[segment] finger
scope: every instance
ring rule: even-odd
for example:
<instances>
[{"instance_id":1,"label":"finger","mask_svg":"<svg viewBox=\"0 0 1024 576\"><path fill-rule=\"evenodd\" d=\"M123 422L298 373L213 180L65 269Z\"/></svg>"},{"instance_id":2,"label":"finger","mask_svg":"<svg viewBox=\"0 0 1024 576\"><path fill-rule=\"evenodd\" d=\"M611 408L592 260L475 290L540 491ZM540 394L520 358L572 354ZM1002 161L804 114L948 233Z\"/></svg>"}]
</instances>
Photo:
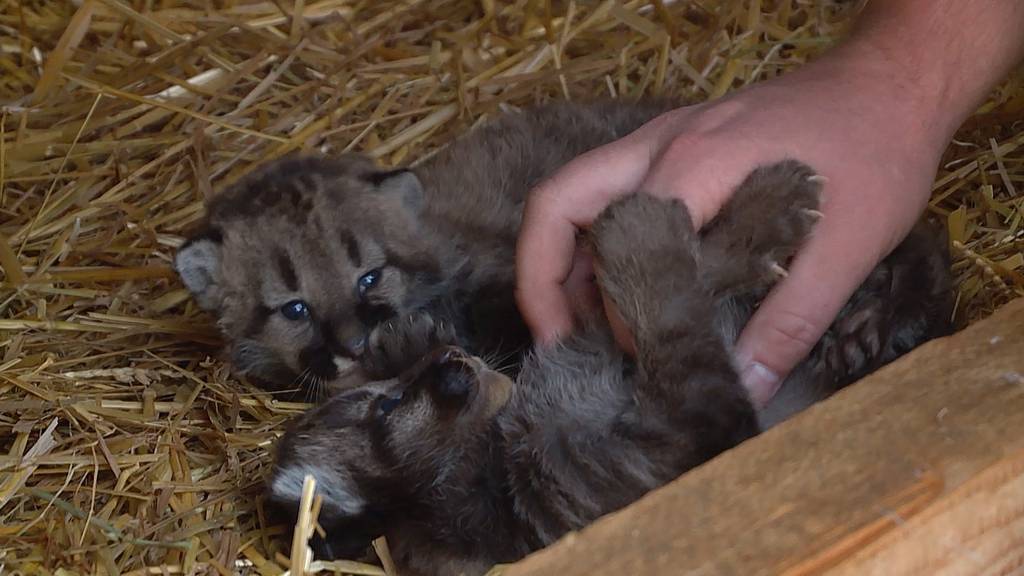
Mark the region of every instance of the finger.
<instances>
[{"instance_id":1,"label":"finger","mask_svg":"<svg viewBox=\"0 0 1024 576\"><path fill-rule=\"evenodd\" d=\"M571 307L562 286L570 271L575 245L575 228L571 221L546 215L545 221L538 223L524 218L524 226L517 244L515 298L523 317L538 344L545 344L558 340L572 329ZM524 234L535 227L538 232ZM530 221L530 228L525 227Z\"/></svg>"},{"instance_id":2,"label":"finger","mask_svg":"<svg viewBox=\"0 0 1024 576\"><path fill-rule=\"evenodd\" d=\"M847 226L840 225L829 228L821 228L794 260L788 275L768 296L745 328L737 344L736 355L740 366L743 382L756 406L761 407L769 401L790 371L805 358L834 320L841 308L867 276L877 259L860 243L855 241L861 234Z\"/></svg>"},{"instance_id":3,"label":"finger","mask_svg":"<svg viewBox=\"0 0 1024 576\"><path fill-rule=\"evenodd\" d=\"M594 262L592 256L585 244L579 246L574 254L572 268L563 286L563 290L570 306L573 318L584 318L592 316L597 310L600 305L600 298L594 274Z\"/></svg>"},{"instance_id":4,"label":"finger","mask_svg":"<svg viewBox=\"0 0 1024 576\"><path fill-rule=\"evenodd\" d=\"M562 287L572 268L576 230L591 223L605 206L617 197L636 189L650 165L650 153L647 143L635 134L584 154L568 164L532 191L526 205L517 245L516 264L516 297L521 311L535 338L542 343L556 340L572 329L570 307Z\"/></svg>"}]
</instances>

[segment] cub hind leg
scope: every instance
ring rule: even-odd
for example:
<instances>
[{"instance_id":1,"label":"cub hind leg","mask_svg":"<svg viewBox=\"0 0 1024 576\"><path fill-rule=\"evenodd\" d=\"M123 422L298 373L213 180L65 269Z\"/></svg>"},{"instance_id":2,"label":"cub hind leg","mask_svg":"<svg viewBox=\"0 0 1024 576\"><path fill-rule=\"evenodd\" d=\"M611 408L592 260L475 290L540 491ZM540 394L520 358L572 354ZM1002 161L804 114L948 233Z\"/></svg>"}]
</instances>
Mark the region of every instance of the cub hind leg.
<instances>
[{"instance_id":1,"label":"cub hind leg","mask_svg":"<svg viewBox=\"0 0 1024 576\"><path fill-rule=\"evenodd\" d=\"M758 432L754 410L733 367L720 333L715 328L711 293L704 282L698 254L698 240L688 212L682 202L660 199L644 194L632 194L607 206L591 228L600 287L618 310L636 340L638 372L633 382L640 411L651 419L662 420L682 438L676 461L688 469L735 445Z\"/></svg>"},{"instance_id":2,"label":"cub hind leg","mask_svg":"<svg viewBox=\"0 0 1024 576\"><path fill-rule=\"evenodd\" d=\"M911 232L903 242L876 267L848 301L824 337L814 357L820 365L833 389L839 389L863 377L927 341L952 332L952 284L949 255L945 248L946 239L942 230L922 220Z\"/></svg>"}]
</instances>

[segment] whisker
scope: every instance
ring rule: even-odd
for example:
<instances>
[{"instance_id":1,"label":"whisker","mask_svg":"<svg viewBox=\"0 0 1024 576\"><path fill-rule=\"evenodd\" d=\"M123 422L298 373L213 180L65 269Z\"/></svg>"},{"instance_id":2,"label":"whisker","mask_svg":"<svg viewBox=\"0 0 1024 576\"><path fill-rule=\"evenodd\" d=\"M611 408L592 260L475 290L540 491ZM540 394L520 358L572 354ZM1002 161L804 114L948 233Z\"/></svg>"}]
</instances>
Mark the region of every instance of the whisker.
<instances>
[{"instance_id":1,"label":"whisker","mask_svg":"<svg viewBox=\"0 0 1024 576\"><path fill-rule=\"evenodd\" d=\"M313 404L317 404L317 387L319 380L319 376L311 372L309 380L307 383L307 390L308 398L307 403Z\"/></svg>"},{"instance_id":2,"label":"whisker","mask_svg":"<svg viewBox=\"0 0 1024 576\"><path fill-rule=\"evenodd\" d=\"M307 368L302 372L299 384L299 389L303 391L303 397L305 402L309 404L309 395L308 380L312 374L310 368Z\"/></svg>"},{"instance_id":3,"label":"whisker","mask_svg":"<svg viewBox=\"0 0 1024 576\"><path fill-rule=\"evenodd\" d=\"M507 363L491 369L497 372L504 373L507 371L511 370L516 367L516 362L509 362Z\"/></svg>"},{"instance_id":4,"label":"whisker","mask_svg":"<svg viewBox=\"0 0 1024 576\"><path fill-rule=\"evenodd\" d=\"M282 392L295 392L301 389L302 384L302 380L306 372L304 371L294 378L290 384L289 387L279 391Z\"/></svg>"},{"instance_id":5,"label":"whisker","mask_svg":"<svg viewBox=\"0 0 1024 576\"><path fill-rule=\"evenodd\" d=\"M489 353L481 357L486 366L495 371L503 373L515 368L520 362L515 351L503 353Z\"/></svg>"},{"instance_id":6,"label":"whisker","mask_svg":"<svg viewBox=\"0 0 1024 576\"><path fill-rule=\"evenodd\" d=\"M324 386L325 380L319 376L314 379L314 403L322 403L325 397L325 390Z\"/></svg>"},{"instance_id":7,"label":"whisker","mask_svg":"<svg viewBox=\"0 0 1024 576\"><path fill-rule=\"evenodd\" d=\"M516 351L510 351L503 354L495 353L488 361L488 365L493 365L504 364L516 357L517 353Z\"/></svg>"}]
</instances>

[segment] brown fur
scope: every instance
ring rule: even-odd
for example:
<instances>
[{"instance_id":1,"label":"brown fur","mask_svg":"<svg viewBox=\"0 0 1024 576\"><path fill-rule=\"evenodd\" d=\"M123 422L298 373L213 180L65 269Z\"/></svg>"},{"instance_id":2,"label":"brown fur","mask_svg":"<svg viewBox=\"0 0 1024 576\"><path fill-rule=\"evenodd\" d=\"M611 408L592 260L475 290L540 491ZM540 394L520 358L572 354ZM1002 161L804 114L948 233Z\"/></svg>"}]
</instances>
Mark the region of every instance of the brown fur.
<instances>
[{"instance_id":1,"label":"brown fur","mask_svg":"<svg viewBox=\"0 0 1024 576\"><path fill-rule=\"evenodd\" d=\"M455 141L449 148L414 170L384 171L362 156L287 158L260 169L209 201L205 224L178 252L175 267L199 304L215 314L231 348L234 367L272 389L302 389L308 397L365 382L362 341L380 321L423 310L456 326L460 345L474 353L507 358L526 351L531 340L514 302L514 249L525 195L536 183L579 154L623 136L670 107L666 104L627 105L607 103L588 106L557 104L503 116ZM307 303L309 318L289 322L280 309L295 300ZM380 282L361 299L355 286L363 274L380 269Z\"/></svg>"},{"instance_id":2,"label":"brown fur","mask_svg":"<svg viewBox=\"0 0 1024 576\"><path fill-rule=\"evenodd\" d=\"M793 161L755 171L742 185L732 201L701 235L694 232L684 205L641 194L631 195L607 207L591 230L602 290L612 299L637 341L636 362L623 358L603 323L596 321L561 345L533 351L515 383L457 347L451 328L422 313L378 327L371 338L370 355L402 375L342 394L298 419L278 446L276 466L269 484L272 500L294 511L305 473L315 475L325 499L320 519L329 537L316 543L321 556L352 555L372 537L386 534L400 573L411 576L483 574L493 563L513 561L622 506L759 432L759 422L805 406L915 345L948 330L949 276L941 244L920 230L891 255L857 293L813 354L784 384L786 407L755 414L732 364L729 349L756 304L777 280L776 264L785 263L801 245L817 219L818 187L809 169Z\"/></svg>"}]
</instances>

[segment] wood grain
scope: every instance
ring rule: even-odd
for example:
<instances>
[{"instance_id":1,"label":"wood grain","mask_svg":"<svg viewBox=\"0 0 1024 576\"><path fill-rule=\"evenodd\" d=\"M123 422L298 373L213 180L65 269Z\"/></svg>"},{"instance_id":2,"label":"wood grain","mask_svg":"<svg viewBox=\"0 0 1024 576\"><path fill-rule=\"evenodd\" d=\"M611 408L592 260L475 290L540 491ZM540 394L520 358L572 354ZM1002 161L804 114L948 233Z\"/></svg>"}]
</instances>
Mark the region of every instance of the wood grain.
<instances>
[{"instance_id":1,"label":"wood grain","mask_svg":"<svg viewBox=\"0 0 1024 576\"><path fill-rule=\"evenodd\" d=\"M916 516L860 551L851 559L828 574L836 576L851 576L895 574L931 576L1020 574L1024 569L1024 452L1018 452L995 464Z\"/></svg>"},{"instance_id":2,"label":"wood grain","mask_svg":"<svg viewBox=\"0 0 1024 576\"><path fill-rule=\"evenodd\" d=\"M770 575L803 576L813 574L862 575L1009 574L1024 564L1024 300L1018 300L959 334L926 345L808 411L696 469L632 505L504 570L504 576L535 575Z\"/></svg>"}]
</instances>

